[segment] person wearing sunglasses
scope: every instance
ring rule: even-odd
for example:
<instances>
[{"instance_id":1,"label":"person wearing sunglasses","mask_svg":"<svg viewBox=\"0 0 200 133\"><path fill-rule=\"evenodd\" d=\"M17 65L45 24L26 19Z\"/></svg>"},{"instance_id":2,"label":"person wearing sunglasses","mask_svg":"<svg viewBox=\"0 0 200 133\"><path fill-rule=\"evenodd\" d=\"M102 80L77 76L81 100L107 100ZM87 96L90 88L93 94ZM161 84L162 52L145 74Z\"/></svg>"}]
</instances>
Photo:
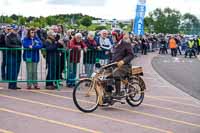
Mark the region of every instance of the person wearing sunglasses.
<instances>
[{"instance_id":1,"label":"person wearing sunglasses","mask_svg":"<svg viewBox=\"0 0 200 133\"><path fill-rule=\"evenodd\" d=\"M37 80L37 76L38 72L37 69L38 63L40 59L40 56L39 51L43 46L41 41L38 37L37 38L35 34L35 30L36 29L32 28L28 30L27 35L22 42L23 42L23 46L25 49L23 55L23 59L26 63L27 77L27 89L32 89L32 84L35 90L36 89L41 89L38 86Z\"/></svg>"}]
</instances>

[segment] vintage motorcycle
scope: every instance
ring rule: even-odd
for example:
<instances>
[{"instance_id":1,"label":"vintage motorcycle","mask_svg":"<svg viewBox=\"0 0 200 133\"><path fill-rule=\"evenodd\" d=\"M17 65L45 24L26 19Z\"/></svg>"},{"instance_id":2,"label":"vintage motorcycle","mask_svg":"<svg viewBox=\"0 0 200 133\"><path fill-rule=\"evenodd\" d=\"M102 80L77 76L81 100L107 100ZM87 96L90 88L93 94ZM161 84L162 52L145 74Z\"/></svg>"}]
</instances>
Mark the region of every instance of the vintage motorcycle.
<instances>
[{"instance_id":1,"label":"vintage motorcycle","mask_svg":"<svg viewBox=\"0 0 200 133\"><path fill-rule=\"evenodd\" d=\"M112 63L107 65L102 66L99 64L95 65L97 69L92 75L91 78L86 78L80 79L80 80L75 87L73 91L73 99L74 103L79 110L83 112L87 113L95 111L98 107L99 106L111 106L118 102L118 103L125 104L125 100L130 106L134 107L138 106L143 102L144 96L144 92L146 89L145 83L141 77L143 74L142 67L132 66L132 68L128 74L127 75L127 76L121 78L121 91L122 95L119 96L115 94L116 90L117 89L114 89L110 91L108 91L108 83L113 83L113 88L115 88L114 85L114 78L112 77L112 73L118 69L121 69L117 67L117 63Z\"/></svg>"}]
</instances>

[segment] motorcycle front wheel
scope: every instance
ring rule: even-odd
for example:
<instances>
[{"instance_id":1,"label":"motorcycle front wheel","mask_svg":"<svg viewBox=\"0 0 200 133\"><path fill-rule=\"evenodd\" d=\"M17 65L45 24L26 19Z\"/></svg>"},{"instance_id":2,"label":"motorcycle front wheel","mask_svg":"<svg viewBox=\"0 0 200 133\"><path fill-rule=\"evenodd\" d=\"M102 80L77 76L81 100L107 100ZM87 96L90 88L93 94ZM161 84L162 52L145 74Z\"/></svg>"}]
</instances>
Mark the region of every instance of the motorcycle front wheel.
<instances>
[{"instance_id":1,"label":"motorcycle front wheel","mask_svg":"<svg viewBox=\"0 0 200 133\"><path fill-rule=\"evenodd\" d=\"M77 85L75 87L73 91L73 99L74 103L79 110L83 112L88 113L95 111L98 107L98 95L96 89L94 88L94 84L92 80L90 79L86 79L79 81Z\"/></svg>"}]
</instances>

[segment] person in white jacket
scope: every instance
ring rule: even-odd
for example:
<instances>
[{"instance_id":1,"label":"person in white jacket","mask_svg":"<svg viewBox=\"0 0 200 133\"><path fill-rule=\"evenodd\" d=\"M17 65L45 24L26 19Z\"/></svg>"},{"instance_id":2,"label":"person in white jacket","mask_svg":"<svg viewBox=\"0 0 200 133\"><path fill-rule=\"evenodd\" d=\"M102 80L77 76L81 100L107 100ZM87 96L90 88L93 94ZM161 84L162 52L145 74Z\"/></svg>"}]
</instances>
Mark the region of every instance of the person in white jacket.
<instances>
[{"instance_id":1,"label":"person in white jacket","mask_svg":"<svg viewBox=\"0 0 200 133\"><path fill-rule=\"evenodd\" d=\"M103 30L100 32L100 36L97 40L98 49L100 50L98 53L97 57L100 59L100 64L101 64L103 65L108 63L109 55L110 51L113 46L113 42L111 36L109 39L108 32L107 30Z\"/></svg>"}]
</instances>

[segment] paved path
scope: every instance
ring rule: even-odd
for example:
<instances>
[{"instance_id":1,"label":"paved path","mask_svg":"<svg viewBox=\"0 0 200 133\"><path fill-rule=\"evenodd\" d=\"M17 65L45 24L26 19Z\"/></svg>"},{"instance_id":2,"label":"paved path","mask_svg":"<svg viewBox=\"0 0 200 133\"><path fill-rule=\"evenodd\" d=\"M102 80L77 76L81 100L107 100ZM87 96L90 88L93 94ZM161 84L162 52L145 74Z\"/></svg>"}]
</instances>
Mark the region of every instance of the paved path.
<instances>
[{"instance_id":1,"label":"paved path","mask_svg":"<svg viewBox=\"0 0 200 133\"><path fill-rule=\"evenodd\" d=\"M134 63L144 67L145 74L144 79L147 85L147 91L145 97L144 103L140 106L136 108L133 108L127 105L116 104L112 107L106 108L99 108L94 113L86 114L79 112L72 102L72 89L68 88L64 88L60 91L48 91L44 90L36 91L28 91L24 90L15 91L7 90L5 84L0 83L0 132L7 133L60 133L77 133L90 132L95 133L99 132L110 133L170 133L200 133L200 102L196 99L173 86L162 78L156 73L151 65L151 61L155 56L155 54L150 54L147 56L143 56L134 60Z\"/></svg>"},{"instance_id":2,"label":"paved path","mask_svg":"<svg viewBox=\"0 0 200 133\"><path fill-rule=\"evenodd\" d=\"M181 89L192 96L200 100L200 61L196 58L191 58L193 59L187 58L182 57L184 56L173 57L173 58L170 56L157 56L159 57L155 57L152 62L153 66L157 72L171 83L177 87Z\"/></svg>"}]
</instances>

